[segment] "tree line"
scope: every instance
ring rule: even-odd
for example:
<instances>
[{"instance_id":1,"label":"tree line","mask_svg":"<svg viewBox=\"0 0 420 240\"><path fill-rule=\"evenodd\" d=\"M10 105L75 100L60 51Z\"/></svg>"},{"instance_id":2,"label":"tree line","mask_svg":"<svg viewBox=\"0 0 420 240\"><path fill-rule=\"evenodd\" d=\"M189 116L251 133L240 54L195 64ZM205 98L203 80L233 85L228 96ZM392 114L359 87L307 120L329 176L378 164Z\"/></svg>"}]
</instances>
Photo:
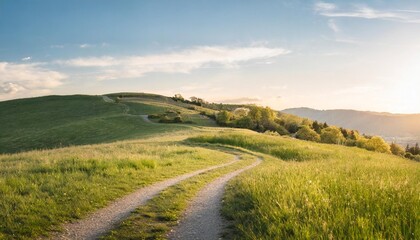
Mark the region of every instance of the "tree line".
<instances>
[{"instance_id":1,"label":"tree line","mask_svg":"<svg viewBox=\"0 0 420 240\"><path fill-rule=\"evenodd\" d=\"M409 146L405 149L399 145L394 143L388 144L381 136L372 136L361 134L356 130L351 130L340 127L330 126L326 123L315 121L284 113L280 113L268 107L263 107L255 105L248 105L244 106L232 105L236 108L228 105L208 103L202 99L194 98L190 101L183 99L181 95L175 95L174 100L189 102L215 110L214 112L209 112L203 111L202 114L216 120L218 125L236 128L243 128L253 130L259 132L266 132L271 134L284 135L290 136L298 139L331 144L335 144L358 147L377 152L388 153L420 161L420 150L417 143L413 148Z\"/></svg>"}]
</instances>

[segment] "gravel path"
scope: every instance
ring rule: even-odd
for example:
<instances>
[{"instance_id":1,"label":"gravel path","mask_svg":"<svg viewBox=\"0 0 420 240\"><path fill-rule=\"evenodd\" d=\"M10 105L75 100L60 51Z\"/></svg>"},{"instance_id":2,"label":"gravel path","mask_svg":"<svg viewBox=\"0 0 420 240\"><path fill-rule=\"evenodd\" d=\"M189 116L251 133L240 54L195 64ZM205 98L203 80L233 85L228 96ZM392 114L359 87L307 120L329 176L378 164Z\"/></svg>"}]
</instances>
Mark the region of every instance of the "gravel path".
<instances>
[{"instance_id":1,"label":"gravel path","mask_svg":"<svg viewBox=\"0 0 420 240\"><path fill-rule=\"evenodd\" d=\"M135 192L115 201L108 206L99 210L82 220L64 225L64 232L55 234L50 238L55 239L96 239L107 232L111 230L120 222L129 216L131 212L135 210L139 206L144 204L160 192L165 189L186 179L208 171L232 164L238 161L240 157L236 156L234 160L230 162L200 170L163 181L140 189Z\"/></svg>"},{"instance_id":2,"label":"gravel path","mask_svg":"<svg viewBox=\"0 0 420 240\"><path fill-rule=\"evenodd\" d=\"M114 103L115 101L107 96L103 95L102 97L104 101L110 103Z\"/></svg>"},{"instance_id":3,"label":"gravel path","mask_svg":"<svg viewBox=\"0 0 420 240\"><path fill-rule=\"evenodd\" d=\"M145 122L154 124L155 123L151 121L148 117L148 115L140 115L140 116Z\"/></svg>"},{"instance_id":4,"label":"gravel path","mask_svg":"<svg viewBox=\"0 0 420 240\"><path fill-rule=\"evenodd\" d=\"M244 171L254 167L261 163L261 159L258 159L255 163L246 167L222 176L206 186L206 187L199 192L184 214L184 217L176 228L172 230L168 237L169 239L176 240L214 240L221 239L221 235L226 224L220 213L223 195L226 184L233 178Z\"/></svg>"}]
</instances>

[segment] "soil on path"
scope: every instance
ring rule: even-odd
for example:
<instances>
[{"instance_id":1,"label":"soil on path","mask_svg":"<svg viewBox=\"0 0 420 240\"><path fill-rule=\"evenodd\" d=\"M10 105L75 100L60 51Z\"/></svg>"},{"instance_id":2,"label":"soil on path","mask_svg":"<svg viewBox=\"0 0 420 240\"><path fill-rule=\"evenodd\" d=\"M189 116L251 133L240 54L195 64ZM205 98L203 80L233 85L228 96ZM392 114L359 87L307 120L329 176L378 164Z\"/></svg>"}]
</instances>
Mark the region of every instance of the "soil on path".
<instances>
[{"instance_id":1,"label":"soil on path","mask_svg":"<svg viewBox=\"0 0 420 240\"><path fill-rule=\"evenodd\" d=\"M221 239L221 235L227 223L222 217L220 213L223 195L225 187L229 180L241 173L256 166L261 163L261 159L258 159L255 163L246 167L222 176L211 183L201 190L193 200L184 214L184 216L177 227L171 231L167 238L174 240L214 240Z\"/></svg>"},{"instance_id":2,"label":"soil on path","mask_svg":"<svg viewBox=\"0 0 420 240\"><path fill-rule=\"evenodd\" d=\"M140 115L140 116L145 122L154 124L156 122L152 122L148 117L148 115Z\"/></svg>"},{"instance_id":3,"label":"soil on path","mask_svg":"<svg viewBox=\"0 0 420 240\"><path fill-rule=\"evenodd\" d=\"M108 206L93 213L84 219L71 223L69 223L63 226L64 231L53 235L51 239L96 239L114 228L119 223L126 218L139 206L144 204L163 190L184 180L202 173L229 165L239 161L239 157L236 155L234 160L230 162L189 173L163 181L151 185L140 189L135 192L115 201Z\"/></svg>"}]
</instances>

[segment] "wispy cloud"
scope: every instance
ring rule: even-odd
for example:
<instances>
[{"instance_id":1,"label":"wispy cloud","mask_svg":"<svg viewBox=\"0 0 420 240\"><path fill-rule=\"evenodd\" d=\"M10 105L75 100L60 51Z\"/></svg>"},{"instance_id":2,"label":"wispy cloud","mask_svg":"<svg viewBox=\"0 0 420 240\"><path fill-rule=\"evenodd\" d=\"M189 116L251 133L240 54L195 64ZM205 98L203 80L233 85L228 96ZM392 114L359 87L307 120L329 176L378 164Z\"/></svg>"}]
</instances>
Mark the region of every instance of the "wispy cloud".
<instances>
[{"instance_id":1,"label":"wispy cloud","mask_svg":"<svg viewBox=\"0 0 420 240\"><path fill-rule=\"evenodd\" d=\"M217 46L202 46L180 51L164 54L137 56L114 57L108 56L101 57L79 58L57 61L59 64L72 67L77 67L92 68L95 72L99 72L96 79L101 80L123 78L133 78L140 77L147 73L157 72L164 73L189 73L194 70L208 66L213 65L224 67L235 67L242 62L272 58L278 56L289 53L290 51L280 48L256 47L240 47L236 48Z\"/></svg>"},{"instance_id":2,"label":"wispy cloud","mask_svg":"<svg viewBox=\"0 0 420 240\"><path fill-rule=\"evenodd\" d=\"M57 87L61 85L66 76L62 73L44 68L43 64L39 63L25 64L20 64L5 62L0 62L0 95L5 95L14 94L20 92L43 91Z\"/></svg>"},{"instance_id":3,"label":"wispy cloud","mask_svg":"<svg viewBox=\"0 0 420 240\"><path fill-rule=\"evenodd\" d=\"M93 47L93 45L84 43L85 44L81 44L80 43L79 48L88 48Z\"/></svg>"},{"instance_id":4,"label":"wispy cloud","mask_svg":"<svg viewBox=\"0 0 420 240\"><path fill-rule=\"evenodd\" d=\"M314 11L320 15L333 18L336 17L360 18L367 19L378 19L383 20L400 22L409 23L420 23L420 11L414 10L379 10L366 6L355 6L349 10L340 10L336 5L332 3L322 2L317 2L314 6Z\"/></svg>"},{"instance_id":5,"label":"wispy cloud","mask_svg":"<svg viewBox=\"0 0 420 240\"><path fill-rule=\"evenodd\" d=\"M314 10L317 12L321 12L332 11L336 9L337 7L336 5L332 3L322 2L317 2L314 7Z\"/></svg>"},{"instance_id":6,"label":"wispy cloud","mask_svg":"<svg viewBox=\"0 0 420 240\"><path fill-rule=\"evenodd\" d=\"M24 61L30 61L31 59L31 57L29 56L27 57L25 57L20 60Z\"/></svg>"},{"instance_id":7,"label":"wispy cloud","mask_svg":"<svg viewBox=\"0 0 420 240\"><path fill-rule=\"evenodd\" d=\"M215 102L221 102L231 104L250 104L262 102L262 99L258 97L239 97L241 98L223 99L219 100L215 100Z\"/></svg>"},{"instance_id":8,"label":"wispy cloud","mask_svg":"<svg viewBox=\"0 0 420 240\"><path fill-rule=\"evenodd\" d=\"M340 30L340 29L336 23L334 19L329 19L328 23L328 27L336 33L341 31Z\"/></svg>"}]
</instances>

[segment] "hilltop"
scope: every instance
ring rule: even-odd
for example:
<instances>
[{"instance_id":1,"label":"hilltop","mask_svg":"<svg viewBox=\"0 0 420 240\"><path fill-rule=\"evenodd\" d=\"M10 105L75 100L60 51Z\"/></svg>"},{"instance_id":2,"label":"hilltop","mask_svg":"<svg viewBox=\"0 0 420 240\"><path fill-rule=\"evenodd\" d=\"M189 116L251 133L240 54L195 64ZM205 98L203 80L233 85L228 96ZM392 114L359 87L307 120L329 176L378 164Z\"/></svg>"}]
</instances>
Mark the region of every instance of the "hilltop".
<instances>
[{"instance_id":1,"label":"hilltop","mask_svg":"<svg viewBox=\"0 0 420 240\"><path fill-rule=\"evenodd\" d=\"M197 126L216 126L215 121L199 114L204 109L190 104L176 102L168 97L153 94L139 93L134 94L124 93L116 93L103 96L76 95L64 96L50 96L13 100L0 102L0 125L2 129L0 133L0 153L10 153L38 149L47 149L66 146L111 142L119 140L141 138L172 132L190 129ZM165 114L168 115L172 114L181 117L182 123L167 125L163 124L151 124L141 115ZM117 100L120 95L124 97Z\"/></svg>"}]
</instances>

